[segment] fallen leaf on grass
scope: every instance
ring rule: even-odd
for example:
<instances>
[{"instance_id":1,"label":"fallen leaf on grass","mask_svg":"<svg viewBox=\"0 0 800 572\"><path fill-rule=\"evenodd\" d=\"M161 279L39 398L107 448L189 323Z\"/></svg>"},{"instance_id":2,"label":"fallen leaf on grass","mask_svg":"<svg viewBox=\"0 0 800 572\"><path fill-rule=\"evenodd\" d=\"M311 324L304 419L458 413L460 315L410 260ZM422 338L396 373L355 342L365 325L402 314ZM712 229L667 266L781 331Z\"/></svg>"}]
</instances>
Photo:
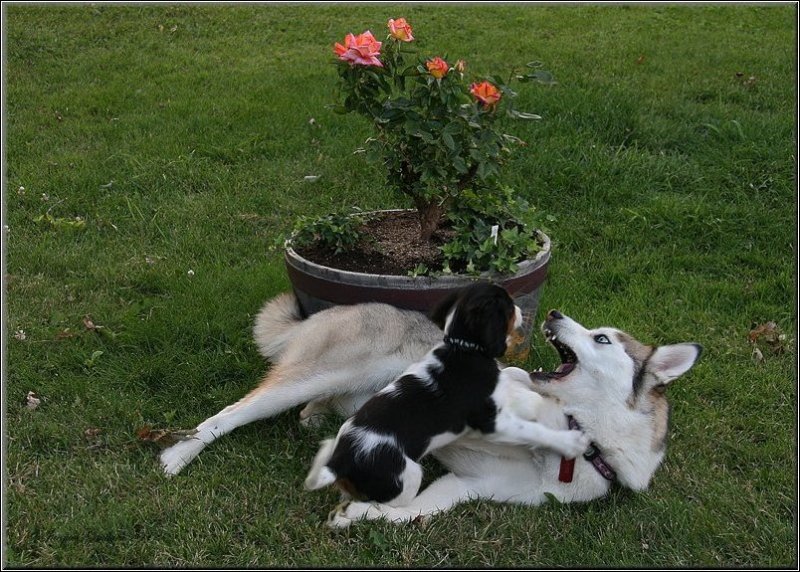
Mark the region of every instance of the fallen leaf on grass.
<instances>
[{"instance_id":1,"label":"fallen leaf on grass","mask_svg":"<svg viewBox=\"0 0 800 572\"><path fill-rule=\"evenodd\" d=\"M748 334L748 341L755 346L759 343L763 344L774 353L778 354L785 352L788 348L788 342L787 337L773 320L768 322L754 326Z\"/></svg>"},{"instance_id":2,"label":"fallen leaf on grass","mask_svg":"<svg viewBox=\"0 0 800 572\"><path fill-rule=\"evenodd\" d=\"M136 436L141 441L154 443L160 447L165 448L185 439L194 433L194 431L173 430L161 429L153 429L150 425L146 425L136 430Z\"/></svg>"},{"instance_id":3,"label":"fallen leaf on grass","mask_svg":"<svg viewBox=\"0 0 800 572\"><path fill-rule=\"evenodd\" d=\"M84 432L84 437L87 443L87 450L98 450L107 448L109 446L102 437L102 429L95 427L89 427Z\"/></svg>"},{"instance_id":4,"label":"fallen leaf on grass","mask_svg":"<svg viewBox=\"0 0 800 572\"><path fill-rule=\"evenodd\" d=\"M51 228L62 230L84 230L86 227L86 220L79 216L77 216L71 219L60 217L53 217L48 213L43 214L31 219L35 222Z\"/></svg>"},{"instance_id":5,"label":"fallen leaf on grass","mask_svg":"<svg viewBox=\"0 0 800 572\"><path fill-rule=\"evenodd\" d=\"M104 353L102 350L95 350L90 357L84 360L84 364L87 368L91 369L96 365L97 361Z\"/></svg>"},{"instance_id":6,"label":"fallen leaf on grass","mask_svg":"<svg viewBox=\"0 0 800 572\"><path fill-rule=\"evenodd\" d=\"M411 524L418 528L423 529L427 528L429 523L429 519L425 517L421 514L418 514L411 522Z\"/></svg>"},{"instance_id":7,"label":"fallen leaf on grass","mask_svg":"<svg viewBox=\"0 0 800 572\"><path fill-rule=\"evenodd\" d=\"M59 341L66 339L70 339L76 337L78 334L75 332L70 331L70 328L65 328L64 330L56 334L54 340Z\"/></svg>"},{"instance_id":8,"label":"fallen leaf on grass","mask_svg":"<svg viewBox=\"0 0 800 572\"><path fill-rule=\"evenodd\" d=\"M26 396L23 403L27 409L33 410L39 407L41 400L34 391L29 391Z\"/></svg>"},{"instance_id":9,"label":"fallen leaf on grass","mask_svg":"<svg viewBox=\"0 0 800 572\"><path fill-rule=\"evenodd\" d=\"M83 324L86 330L94 332L104 336L112 338L112 339L116 337L116 334L104 326L95 324L92 319L90 315L86 315L83 319Z\"/></svg>"},{"instance_id":10,"label":"fallen leaf on grass","mask_svg":"<svg viewBox=\"0 0 800 572\"><path fill-rule=\"evenodd\" d=\"M750 75L745 78L746 73L742 72L736 72L735 77L743 86L747 87L751 87L755 86L757 79L755 75Z\"/></svg>"}]
</instances>

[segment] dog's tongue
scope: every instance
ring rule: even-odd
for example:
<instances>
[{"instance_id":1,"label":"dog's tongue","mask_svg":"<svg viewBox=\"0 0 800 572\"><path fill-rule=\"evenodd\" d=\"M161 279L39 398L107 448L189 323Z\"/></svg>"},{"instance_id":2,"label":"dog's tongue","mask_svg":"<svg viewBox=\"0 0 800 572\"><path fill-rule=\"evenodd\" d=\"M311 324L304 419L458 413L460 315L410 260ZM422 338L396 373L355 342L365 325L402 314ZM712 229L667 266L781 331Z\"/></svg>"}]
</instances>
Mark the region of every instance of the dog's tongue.
<instances>
[{"instance_id":1,"label":"dog's tongue","mask_svg":"<svg viewBox=\"0 0 800 572\"><path fill-rule=\"evenodd\" d=\"M558 368L554 372L560 375L565 375L571 372L574 368L574 364L572 363L563 363L558 366Z\"/></svg>"}]
</instances>

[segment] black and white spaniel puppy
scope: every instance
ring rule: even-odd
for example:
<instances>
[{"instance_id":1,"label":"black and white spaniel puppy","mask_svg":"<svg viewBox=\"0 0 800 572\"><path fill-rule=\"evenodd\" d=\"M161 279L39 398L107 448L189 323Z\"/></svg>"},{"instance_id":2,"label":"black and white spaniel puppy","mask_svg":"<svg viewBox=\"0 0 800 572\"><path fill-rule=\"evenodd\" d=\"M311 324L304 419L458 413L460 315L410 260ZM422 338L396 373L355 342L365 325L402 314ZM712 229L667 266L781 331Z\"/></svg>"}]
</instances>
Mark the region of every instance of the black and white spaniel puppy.
<instances>
[{"instance_id":1,"label":"black and white spaniel puppy","mask_svg":"<svg viewBox=\"0 0 800 572\"><path fill-rule=\"evenodd\" d=\"M480 281L449 296L434 311L431 317L444 331L444 339L419 362L413 364L398 378L369 400L341 426L336 438L324 440L305 482L306 489L315 490L334 483L351 498L402 506L416 496L422 479L422 468L417 462L428 453L452 442L469 431L476 431L497 442L549 447L571 459L586 450L589 441L581 432L552 429L536 422L536 409L542 398L533 392L528 373L518 368L500 368L497 361L505 353L511 332L521 326L521 312L503 287Z\"/></svg>"}]
</instances>

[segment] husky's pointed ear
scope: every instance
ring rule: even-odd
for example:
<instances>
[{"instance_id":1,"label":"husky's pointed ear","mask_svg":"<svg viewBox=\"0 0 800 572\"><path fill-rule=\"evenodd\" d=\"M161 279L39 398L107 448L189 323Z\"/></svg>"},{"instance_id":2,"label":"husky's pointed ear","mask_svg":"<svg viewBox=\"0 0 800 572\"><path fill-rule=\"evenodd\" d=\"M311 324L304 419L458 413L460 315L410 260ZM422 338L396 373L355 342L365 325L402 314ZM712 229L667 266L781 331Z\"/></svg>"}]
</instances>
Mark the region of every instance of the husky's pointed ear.
<instances>
[{"instance_id":1,"label":"husky's pointed ear","mask_svg":"<svg viewBox=\"0 0 800 572\"><path fill-rule=\"evenodd\" d=\"M683 343L658 347L654 352L648 361L647 369L656 379L662 385L666 384L687 372L694 364L702 353L702 346L694 343Z\"/></svg>"},{"instance_id":2,"label":"husky's pointed ear","mask_svg":"<svg viewBox=\"0 0 800 572\"><path fill-rule=\"evenodd\" d=\"M430 313L429 317L440 329L444 330L447 317L458 298L460 291L455 291L445 296L442 300L440 300Z\"/></svg>"}]
</instances>

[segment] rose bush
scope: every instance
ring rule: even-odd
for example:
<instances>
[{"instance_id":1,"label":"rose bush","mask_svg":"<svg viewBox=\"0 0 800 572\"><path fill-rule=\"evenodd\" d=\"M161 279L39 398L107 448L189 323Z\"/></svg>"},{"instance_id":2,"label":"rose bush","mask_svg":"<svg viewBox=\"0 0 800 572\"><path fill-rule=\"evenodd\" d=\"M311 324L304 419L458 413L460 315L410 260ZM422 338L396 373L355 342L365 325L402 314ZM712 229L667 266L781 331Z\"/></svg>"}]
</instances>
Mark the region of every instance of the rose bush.
<instances>
[{"instance_id":1,"label":"rose bush","mask_svg":"<svg viewBox=\"0 0 800 572\"><path fill-rule=\"evenodd\" d=\"M374 125L375 133L360 151L386 168L388 185L411 200L419 215L420 237L428 241L443 222L448 222L447 215L456 200L468 193L472 197L483 195L508 196L507 189L501 188L498 175L513 147L524 145L524 141L499 129L501 118L540 119L537 115L517 111L513 106L514 92L508 85L511 80L550 82L552 77L534 62L526 74L511 71L508 81L495 76L480 78L470 83L465 77L466 63L459 59L453 67L441 56L420 58L411 44L416 41L412 27L404 18L388 19L386 41L377 41L371 31L345 35L344 42L333 45L343 101L333 109L341 113L355 113L365 117ZM483 217L480 227L495 228L492 243L514 230L517 243L529 242L518 249L520 258L530 255L536 229L530 228L530 213L515 214L501 208L505 220L491 220L492 213L481 213L479 209L461 209L457 222L463 226L467 212L476 217ZM457 248L444 249L445 254L487 248L485 236L473 245L464 237L456 237L461 241ZM444 268L458 266L457 261L448 260ZM506 260L503 269L510 267Z\"/></svg>"}]
</instances>

